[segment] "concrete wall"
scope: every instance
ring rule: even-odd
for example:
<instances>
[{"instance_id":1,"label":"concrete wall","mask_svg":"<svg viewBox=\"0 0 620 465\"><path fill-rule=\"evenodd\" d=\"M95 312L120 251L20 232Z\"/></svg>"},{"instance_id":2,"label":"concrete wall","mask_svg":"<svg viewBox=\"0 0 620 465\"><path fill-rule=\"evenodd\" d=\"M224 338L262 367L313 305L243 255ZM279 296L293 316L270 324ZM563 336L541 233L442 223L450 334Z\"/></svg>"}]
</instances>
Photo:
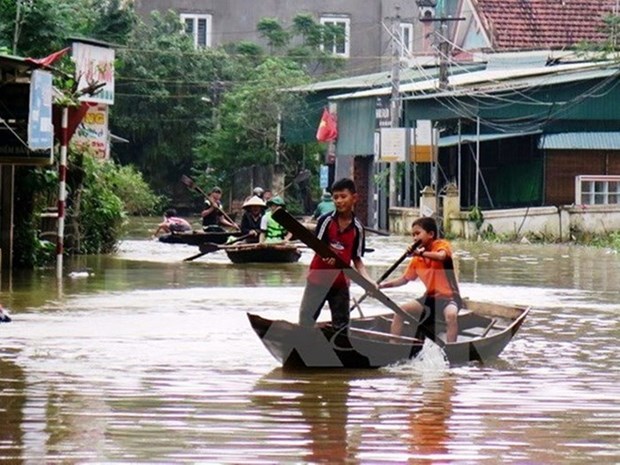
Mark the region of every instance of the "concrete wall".
<instances>
[{"instance_id":1,"label":"concrete wall","mask_svg":"<svg viewBox=\"0 0 620 465\"><path fill-rule=\"evenodd\" d=\"M496 234L521 237L531 234L538 234L550 239L570 240L571 231L599 234L604 234L614 231L620 231L620 205L588 206L537 207L501 210L486 210L482 212L484 220L480 230L485 231L490 225ZM474 224L468 220L469 212L460 212L452 215L444 221L446 228L446 233L473 240L477 234ZM390 226L390 231L396 234L408 235L410 231L411 222L419 215L418 209L408 208L393 208L389 210Z\"/></svg>"},{"instance_id":2,"label":"concrete wall","mask_svg":"<svg viewBox=\"0 0 620 465\"><path fill-rule=\"evenodd\" d=\"M220 0L135 0L136 12L146 18L153 10L162 12L173 10L179 13L208 14L212 15L212 42L213 46L244 40L266 45L257 32L256 26L260 19L266 17L277 17L283 26L290 27L293 19L297 14L310 13L318 21L322 15L341 15L350 19L351 31L351 49L346 68L356 74L370 73L389 68L391 54L389 34L382 22L389 28L391 23L388 18L396 15L396 5L400 5L399 14L403 21L414 24L414 41L422 36L420 24L418 20L418 9L415 2L400 2L394 0Z\"/></svg>"}]
</instances>

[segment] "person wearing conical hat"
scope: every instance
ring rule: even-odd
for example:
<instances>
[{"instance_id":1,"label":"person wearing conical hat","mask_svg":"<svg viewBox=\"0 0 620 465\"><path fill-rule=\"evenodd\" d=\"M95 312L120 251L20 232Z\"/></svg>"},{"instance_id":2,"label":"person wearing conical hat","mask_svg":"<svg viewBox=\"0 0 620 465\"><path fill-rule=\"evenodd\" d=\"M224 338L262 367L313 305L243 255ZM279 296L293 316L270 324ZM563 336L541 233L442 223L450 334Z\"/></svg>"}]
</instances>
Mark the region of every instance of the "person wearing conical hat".
<instances>
[{"instance_id":1,"label":"person wearing conical hat","mask_svg":"<svg viewBox=\"0 0 620 465\"><path fill-rule=\"evenodd\" d=\"M269 209L262 218L261 225L261 229L260 242L276 242L287 241L293 236L287 230L271 217L273 213L277 208L285 208L285 201L279 196L275 196L268 201L267 205Z\"/></svg>"},{"instance_id":2,"label":"person wearing conical hat","mask_svg":"<svg viewBox=\"0 0 620 465\"><path fill-rule=\"evenodd\" d=\"M251 234L251 237L245 240L248 243L255 243L259 241L261 229L261 221L267 207L264 201L259 196L253 196L246 200L242 206L244 211L240 226L242 235Z\"/></svg>"}]
</instances>

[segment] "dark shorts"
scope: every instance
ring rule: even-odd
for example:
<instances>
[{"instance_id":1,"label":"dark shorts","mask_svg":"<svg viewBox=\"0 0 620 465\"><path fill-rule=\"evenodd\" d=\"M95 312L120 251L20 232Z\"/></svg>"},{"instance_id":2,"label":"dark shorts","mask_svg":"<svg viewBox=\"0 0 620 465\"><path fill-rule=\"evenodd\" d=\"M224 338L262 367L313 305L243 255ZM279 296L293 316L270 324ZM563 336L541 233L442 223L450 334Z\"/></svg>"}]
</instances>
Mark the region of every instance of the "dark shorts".
<instances>
[{"instance_id":1,"label":"dark shorts","mask_svg":"<svg viewBox=\"0 0 620 465\"><path fill-rule=\"evenodd\" d=\"M318 318L323 307L326 302L329 304L332 320L332 326L336 329L340 329L349 325L350 315L350 293L348 287L330 287L311 283L307 283L301 303L299 321L301 326L312 326Z\"/></svg>"},{"instance_id":2,"label":"dark shorts","mask_svg":"<svg viewBox=\"0 0 620 465\"><path fill-rule=\"evenodd\" d=\"M174 224L169 225L170 232L174 233L187 232L191 231L191 227L184 225Z\"/></svg>"},{"instance_id":3,"label":"dark shorts","mask_svg":"<svg viewBox=\"0 0 620 465\"><path fill-rule=\"evenodd\" d=\"M443 312L446 307L451 304L455 305L458 310L459 306L455 299L439 296L430 296L426 294L416 300L424 307L424 313L421 318L422 320L426 321L427 319L431 322L435 321L437 314L440 320L444 320Z\"/></svg>"}]
</instances>

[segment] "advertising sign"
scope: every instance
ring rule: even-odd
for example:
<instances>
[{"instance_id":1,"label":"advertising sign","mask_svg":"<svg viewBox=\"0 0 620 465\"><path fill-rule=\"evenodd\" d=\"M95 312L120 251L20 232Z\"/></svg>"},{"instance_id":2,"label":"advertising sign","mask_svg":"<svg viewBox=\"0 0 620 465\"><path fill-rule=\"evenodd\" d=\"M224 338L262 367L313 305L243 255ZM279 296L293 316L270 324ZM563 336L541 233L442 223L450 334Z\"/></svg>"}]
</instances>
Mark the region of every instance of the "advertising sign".
<instances>
[{"instance_id":1,"label":"advertising sign","mask_svg":"<svg viewBox=\"0 0 620 465\"><path fill-rule=\"evenodd\" d=\"M53 143L52 104L52 76L50 72L39 70L34 70L32 74L29 99L28 128L28 148L32 150L51 150Z\"/></svg>"},{"instance_id":2,"label":"advertising sign","mask_svg":"<svg viewBox=\"0 0 620 465\"><path fill-rule=\"evenodd\" d=\"M431 163L434 159L433 132L432 121L428 120L416 120L415 134L410 151L411 161L418 163Z\"/></svg>"},{"instance_id":3,"label":"advertising sign","mask_svg":"<svg viewBox=\"0 0 620 465\"><path fill-rule=\"evenodd\" d=\"M80 42L73 42L72 55L76 65L76 75L79 79L78 84L78 90L82 90L96 84L105 84L95 95L85 95L80 98L80 101L100 103L105 103L111 105L114 103L114 62L115 54L112 48L103 47Z\"/></svg>"},{"instance_id":4,"label":"advertising sign","mask_svg":"<svg viewBox=\"0 0 620 465\"><path fill-rule=\"evenodd\" d=\"M405 162L405 155L408 150L408 136L407 132L411 129L403 128L380 128L380 162Z\"/></svg>"},{"instance_id":5,"label":"advertising sign","mask_svg":"<svg viewBox=\"0 0 620 465\"><path fill-rule=\"evenodd\" d=\"M107 159L109 138L108 123L108 106L103 104L99 104L89 108L81 123L78 127L73 137L73 141L77 144L89 147L97 158L103 159Z\"/></svg>"}]
</instances>

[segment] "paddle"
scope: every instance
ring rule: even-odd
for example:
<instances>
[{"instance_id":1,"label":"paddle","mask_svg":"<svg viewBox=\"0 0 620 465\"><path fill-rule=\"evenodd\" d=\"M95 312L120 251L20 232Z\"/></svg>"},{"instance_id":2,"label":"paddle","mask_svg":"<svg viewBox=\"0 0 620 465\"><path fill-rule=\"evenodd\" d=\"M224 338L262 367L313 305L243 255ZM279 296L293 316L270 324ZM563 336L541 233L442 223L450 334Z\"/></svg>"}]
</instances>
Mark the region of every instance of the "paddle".
<instances>
[{"instance_id":1,"label":"paddle","mask_svg":"<svg viewBox=\"0 0 620 465\"><path fill-rule=\"evenodd\" d=\"M208 199L208 195L204 190L197 185L195 183L189 176L183 175L182 176L180 181L190 189L199 192L206 199ZM216 204L211 205L216 209L238 230L240 230L240 228L227 214L220 206Z\"/></svg>"},{"instance_id":2,"label":"paddle","mask_svg":"<svg viewBox=\"0 0 620 465\"><path fill-rule=\"evenodd\" d=\"M210 242L206 242L199 245L200 253L191 256L184 259L183 261L192 261L200 257L213 252L220 250L223 246L227 245L231 245L235 243L243 240L253 235L249 233L244 235L240 236L235 239L224 245L222 244L218 244Z\"/></svg>"},{"instance_id":3,"label":"paddle","mask_svg":"<svg viewBox=\"0 0 620 465\"><path fill-rule=\"evenodd\" d=\"M283 187L282 190L277 192L273 194L274 197L280 195L282 195L287 188L296 183L302 182L308 179L311 175L311 174L310 170L306 169L298 173L296 177L288 184Z\"/></svg>"},{"instance_id":4,"label":"paddle","mask_svg":"<svg viewBox=\"0 0 620 465\"><path fill-rule=\"evenodd\" d=\"M407 250L398 258L396 262L391 265L380 277L377 283L380 283L389 277L398 267L411 253L411 251L415 250L421 245L421 241L416 241L414 244L407 248ZM368 297L368 293L366 291L358 300L354 300L354 305L350 309L352 312L356 307L359 308L359 305Z\"/></svg>"},{"instance_id":5,"label":"paddle","mask_svg":"<svg viewBox=\"0 0 620 465\"><path fill-rule=\"evenodd\" d=\"M437 343L440 347L444 347L445 343L435 336L431 329L419 324L419 320L412 315L404 311L393 301L386 295L378 289L374 283L368 280L340 258L327 244L319 239L284 209L279 207L272 215L273 218L296 237L314 250L320 257L325 258L334 259L337 267L341 269L349 278L361 287L370 295L374 297L391 310L405 319L417 325L420 331L424 333L427 337Z\"/></svg>"}]
</instances>

